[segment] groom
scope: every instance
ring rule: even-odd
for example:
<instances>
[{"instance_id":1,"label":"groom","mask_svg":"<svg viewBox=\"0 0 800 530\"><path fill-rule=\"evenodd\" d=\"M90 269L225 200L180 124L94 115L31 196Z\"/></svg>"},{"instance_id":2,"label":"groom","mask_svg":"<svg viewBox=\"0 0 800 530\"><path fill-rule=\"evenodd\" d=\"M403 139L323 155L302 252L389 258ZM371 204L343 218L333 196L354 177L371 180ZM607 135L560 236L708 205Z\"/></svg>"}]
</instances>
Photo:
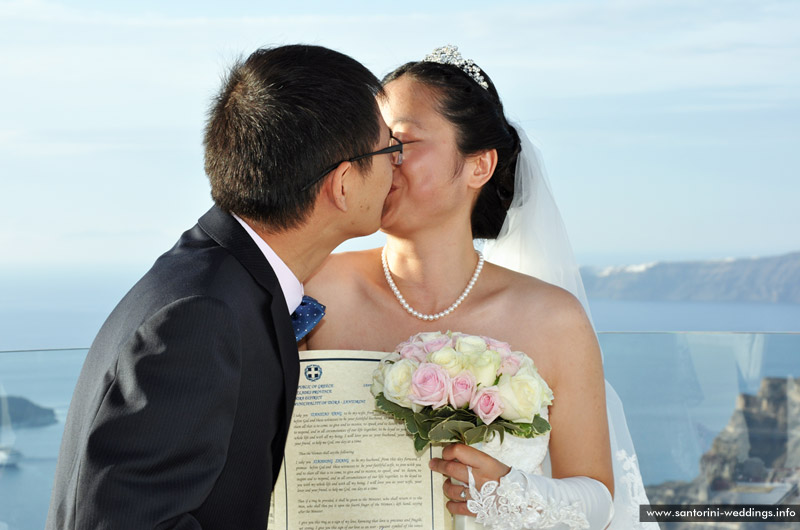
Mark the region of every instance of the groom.
<instances>
[{"instance_id":1,"label":"groom","mask_svg":"<svg viewBox=\"0 0 800 530\"><path fill-rule=\"evenodd\" d=\"M281 464L299 376L297 339L321 317L322 308L303 297L302 283L337 245L346 239L378 230L383 203L391 184L392 162L389 133L375 101L381 84L366 68L351 58L323 47L295 45L257 51L233 68L211 109L205 136L205 163L215 205L163 255L122 300L104 324L89 351L71 403L61 447L47 524L47 529L266 529L271 491Z\"/></svg>"}]
</instances>

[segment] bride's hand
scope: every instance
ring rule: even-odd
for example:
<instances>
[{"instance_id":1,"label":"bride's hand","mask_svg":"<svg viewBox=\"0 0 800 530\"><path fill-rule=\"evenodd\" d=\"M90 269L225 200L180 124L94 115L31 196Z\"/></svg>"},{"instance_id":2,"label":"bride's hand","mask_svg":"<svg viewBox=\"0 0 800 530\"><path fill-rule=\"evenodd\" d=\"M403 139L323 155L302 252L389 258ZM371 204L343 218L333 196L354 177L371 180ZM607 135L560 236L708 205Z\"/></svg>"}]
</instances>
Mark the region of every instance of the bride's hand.
<instances>
[{"instance_id":1,"label":"bride's hand","mask_svg":"<svg viewBox=\"0 0 800 530\"><path fill-rule=\"evenodd\" d=\"M466 501L470 498L468 486L453 484L451 478L456 479L468 485L467 465L472 468L472 473L476 483L476 487L479 491L486 481L497 481L509 472L511 468L480 450L463 444L452 444L444 448L441 458L432 458L429 465L432 470L448 477L443 486L444 493L450 500L447 504L447 509L453 514L475 516L467 508Z\"/></svg>"}]
</instances>

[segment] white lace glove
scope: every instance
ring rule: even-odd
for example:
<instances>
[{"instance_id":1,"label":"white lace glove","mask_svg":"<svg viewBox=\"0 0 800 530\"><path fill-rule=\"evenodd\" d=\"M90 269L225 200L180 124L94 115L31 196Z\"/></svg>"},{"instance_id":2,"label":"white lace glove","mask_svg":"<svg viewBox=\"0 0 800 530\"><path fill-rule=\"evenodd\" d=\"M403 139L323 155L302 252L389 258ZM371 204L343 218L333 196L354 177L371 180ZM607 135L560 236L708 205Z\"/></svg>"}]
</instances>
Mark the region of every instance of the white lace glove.
<instances>
[{"instance_id":1,"label":"white lace glove","mask_svg":"<svg viewBox=\"0 0 800 530\"><path fill-rule=\"evenodd\" d=\"M488 480L478 492L470 466L468 468L470 498L467 502L468 509L477 516L477 522L495 530L550 529L579 529L602 530L610 523L614 513L612 497L608 489L599 481L583 476L555 479L533 474L529 474L514 468L498 482Z\"/></svg>"}]
</instances>

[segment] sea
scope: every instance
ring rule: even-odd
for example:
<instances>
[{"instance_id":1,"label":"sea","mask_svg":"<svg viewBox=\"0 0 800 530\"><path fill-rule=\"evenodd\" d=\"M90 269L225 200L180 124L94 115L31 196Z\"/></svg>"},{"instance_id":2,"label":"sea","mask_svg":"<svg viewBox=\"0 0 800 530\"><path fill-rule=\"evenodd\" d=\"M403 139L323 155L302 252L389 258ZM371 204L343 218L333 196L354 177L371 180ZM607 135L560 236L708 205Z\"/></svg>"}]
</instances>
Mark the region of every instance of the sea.
<instances>
[{"instance_id":1,"label":"sea","mask_svg":"<svg viewBox=\"0 0 800 530\"><path fill-rule=\"evenodd\" d=\"M646 484L657 484L671 480L690 480L698 474L699 458L730 419L738 393L756 393L762 377L800 377L800 305L591 300L591 312L604 351L606 376L622 399ZM42 529L44 525L60 441L72 391L89 345L108 313L143 271L105 271L44 278L31 271L29 275L0 281L0 395L22 396L57 413L58 424L37 428L0 429L0 445L13 446L24 455L16 467L0 467L0 530Z\"/></svg>"}]
</instances>

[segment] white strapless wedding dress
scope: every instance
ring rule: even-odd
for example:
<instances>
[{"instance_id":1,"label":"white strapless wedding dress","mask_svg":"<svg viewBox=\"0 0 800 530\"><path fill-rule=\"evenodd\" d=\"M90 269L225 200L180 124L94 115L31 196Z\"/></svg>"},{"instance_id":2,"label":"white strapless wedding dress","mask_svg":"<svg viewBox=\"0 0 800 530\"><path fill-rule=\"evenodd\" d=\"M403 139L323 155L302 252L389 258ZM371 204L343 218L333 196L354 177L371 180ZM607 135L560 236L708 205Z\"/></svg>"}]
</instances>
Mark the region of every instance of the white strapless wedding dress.
<instances>
[{"instance_id":1,"label":"white strapless wedding dress","mask_svg":"<svg viewBox=\"0 0 800 530\"><path fill-rule=\"evenodd\" d=\"M639 467L624 417L621 401L611 385L606 381L606 393L611 441L613 466L615 480L614 515L611 523L607 528L613 530L656 530L660 527L655 523L644 523L639 521L639 505L648 503ZM490 442L474 446L500 461L525 473L550 477L551 473L548 449L549 445L550 433L529 440L505 435L502 445L497 437ZM552 506L551 511L559 512L555 517L567 522L538 528L566 529L575 527L568 523L577 519L570 507L560 507ZM486 528L472 517L456 516L456 530L478 530ZM539 412L547 420L548 412L546 408ZM506 530L521 530L526 527L508 528L502 527Z\"/></svg>"}]
</instances>

